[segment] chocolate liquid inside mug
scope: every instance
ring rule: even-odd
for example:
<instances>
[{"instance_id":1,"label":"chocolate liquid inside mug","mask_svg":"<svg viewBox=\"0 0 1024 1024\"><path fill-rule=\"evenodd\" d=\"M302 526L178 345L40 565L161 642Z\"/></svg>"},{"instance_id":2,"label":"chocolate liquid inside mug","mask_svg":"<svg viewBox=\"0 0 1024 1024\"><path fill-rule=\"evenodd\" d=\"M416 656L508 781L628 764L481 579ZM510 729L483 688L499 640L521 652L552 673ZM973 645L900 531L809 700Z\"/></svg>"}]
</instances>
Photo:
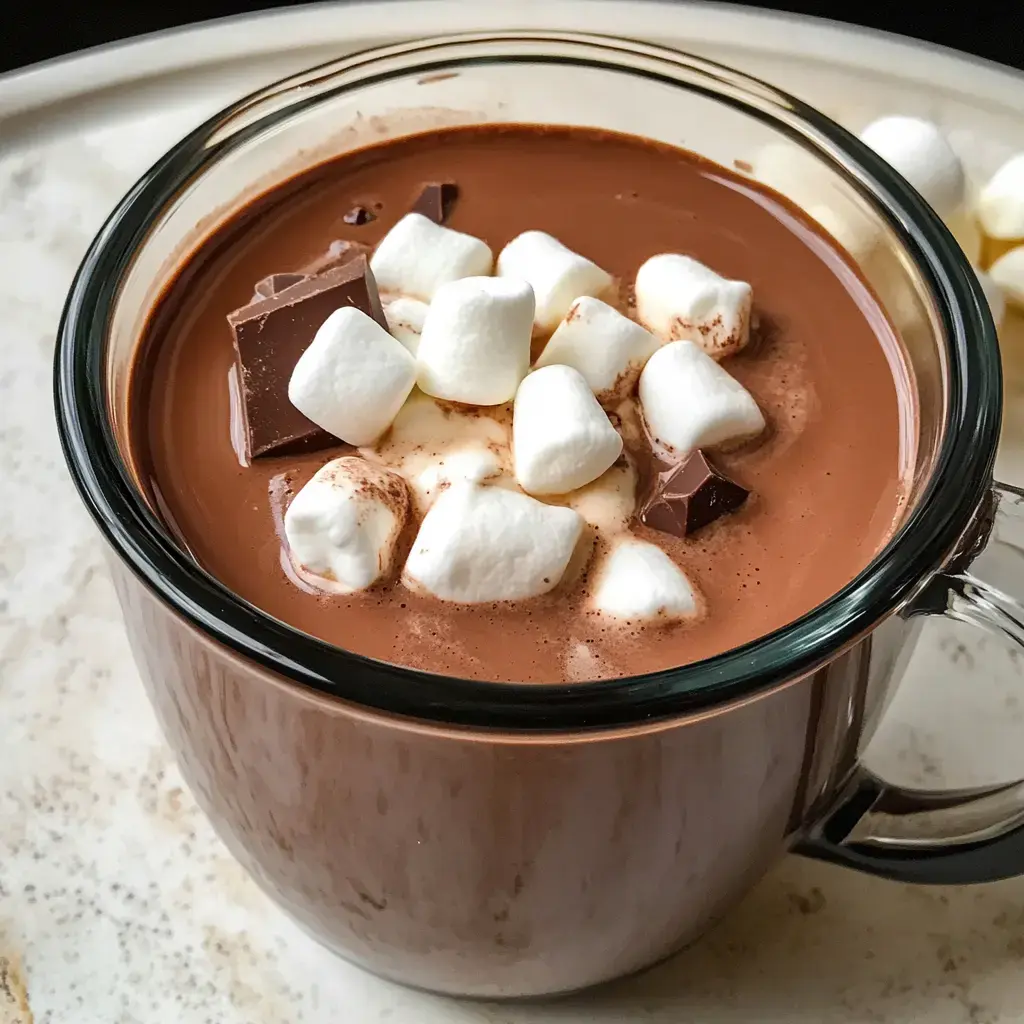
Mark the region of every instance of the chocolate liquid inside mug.
<instances>
[{"instance_id":1,"label":"chocolate liquid inside mug","mask_svg":"<svg viewBox=\"0 0 1024 1024\"><path fill-rule=\"evenodd\" d=\"M991 483L1002 398L995 330L973 273L941 222L887 165L823 115L762 83L704 60L640 44L579 35L510 33L421 41L348 57L271 86L208 122L172 150L126 196L93 244L72 287L60 332L56 368L57 411L64 450L81 495L105 537L136 661L182 772L226 844L273 899L324 944L370 970L421 988L487 997L534 996L583 988L648 966L698 936L787 849L908 882L981 882L1024 872L1024 784L972 792L918 793L886 786L856 760L893 691L924 614L967 620L1023 644L1022 612L1014 598L986 582L986 561L1018 558L1024 494ZM811 168L826 203L879 235L882 243L862 268L901 334L914 390L905 420L906 504L900 527L876 559L840 593L785 629L703 662L646 676L565 686L498 684L429 675L349 654L298 632L240 600L195 564L143 499L127 452L127 391L132 355L149 311L188 252L254 197L307 167L367 144L443 125L518 123L579 125L627 132L682 146L729 167L774 147Z\"/></svg>"}]
</instances>

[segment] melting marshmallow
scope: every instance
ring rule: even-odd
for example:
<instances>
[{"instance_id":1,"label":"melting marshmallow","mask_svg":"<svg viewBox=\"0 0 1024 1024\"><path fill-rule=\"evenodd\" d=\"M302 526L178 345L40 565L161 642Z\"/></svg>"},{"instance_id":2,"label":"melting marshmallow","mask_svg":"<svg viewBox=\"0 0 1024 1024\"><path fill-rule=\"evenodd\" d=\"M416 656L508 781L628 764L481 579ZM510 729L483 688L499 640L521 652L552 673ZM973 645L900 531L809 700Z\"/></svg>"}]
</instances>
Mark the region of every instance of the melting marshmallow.
<instances>
[{"instance_id":1,"label":"melting marshmallow","mask_svg":"<svg viewBox=\"0 0 1024 1024\"><path fill-rule=\"evenodd\" d=\"M343 307L330 315L317 332L311 344L298 360L288 385L288 398L294 406L314 423L343 441L355 445L371 444L388 428L412 389L416 378L416 363L410 353L373 319L354 307Z\"/></svg>"},{"instance_id":2,"label":"melting marshmallow","mask_svg":"<svg viewBox=\"0 0 1024 1024\"><path fill-rule=\"evenodd\" d=\"M697 345L689 341L676 341L663 347L650 358L640 378L639 393L644 420L654 443L670 455L682 455L701 447L710 447L759 434L765 428L765 420L756 402L746 389Z\"/></svg>"},{"instance_id":3,"label":"melting marshmallow","mask_svg":"<svg viewBox=\"0 0 1024 1024\"><path fill-rule=\"evenodd\" d=\"M602 404L608 404L625 397L631 392L646 361L660 345L660 341L648 331L601 300L586 295L575 300L536 362L537 367L561 364L578 370Z\"/></svg>"},{"instance_id":4,"label":"melting marshmallow","mask_svg":"<svg viewBox=\"0 0 1024 1024\"><path fill-rule=\"evenodd\" d=\"M329 462L318 471L293 499L284 514L284 529L290 555L298 571L326 590L336 593L349 593L365 589L389 571L399 535L408 515L409 500L405 482L399 475L355 457L343 457Z\"/></svg>"},{"instance_id":5,"label":"melting marshmallow","mask_svg":"<svg viewBox=\"0 0 1024 1024\"><path fill-rule=\"evenodd\" d=\"M595 398L583 376L570 366L555 365L538 369L523 380L516 393L513 422L513 454L516 479L525 492L541 495L568 493L597 479L618 459L623 447L622 439Z\"/></svg>"},{"instance_id":6,"label":"melting marshmallow","mask_svg":"<svg viewBox=\"0 0 1024 1024\"><path fill-rule=\"evenodd\" d=\"M574 300L581 296L598 296L609 290L614 282L611 276L591 261L569 249L552 236L540 231L526 231L510 241L500 253L497 260L497 274L502 277L518 278L530 282L536 297L535 325L542 332L552 331L567 313Z\"/></svg>"},{"instance_id":7,"label":"melting marshmallow","mask_svg":"<svg viewBox=\"0 0 1024 1024\"><path fill-rule=\"evenodd\" d=\"M997 259L988 269L988 277L998 288L1009 304L1024 309L1024 246L1010 250Z\"/></svg>"},{"instance_id":8,"label":"melting marshmallow","mask_svg":"<svg viewBox=\"0 0 1024 1024\"><path fill-rule=\"evenodd\" d=\"M501 487L456 483L442 493L425 516L406 563L403 579L408 587L426 592L442 600L463 603L518 601L546 593L559 584L583 531L583 519L570 508L546 505L526 495Z\"/></svg>"},{"instance_id":9,"label":"melting marshmallow","mask_svg":"<svg viewBox=\"0 0 1024 1024\"><path fill-rule=\"evenodd\" d=\"M511 465L511 409L506 406L495 407L491 416L479 408L462 408L441 403L415 389L396 417L389 431L373 449L360 449L364 457L399 472L408 481L417 512L424 513L444 488L460 479L484 480L499 476L502 483L514 486ZM485 470L498 462L499 470L495 475Z\"/></svg>"},{"instance_id":10,"label":"melting marshmallow","mask_svg":"<svg viewBox=\"0 0 1024 1024\"><path fill-rule=\"evenodd\" d=\"M428 508L440 493L453 484L461 482L479 483L501 475L503 471L502 459L493 450L480 446L468 446L447 451L441 458L434 461L419 473L412 484L422 507Z\"/></svg>"},{"instance_id":11,"label":"melting marshmallow","mask_svg":"<svg viewBox=\"0 0 1024 1024\"><path fill-rule=\"evenodd\" d=\"M698 602L694 588L687 577L664 551L655 545L630 537L620 539L604 561L597 576L592 602L594 608L602 614L615 618L635 621L661 619L667 621L696 617L698 611Z\"/></svg>"},{"instance_id":12,"label":"melting marshmallow","mask_svg":"<svg viewBox=\"0 0 1024 1024\"><path fill-rule=\"evenodd\" d=\"M628 529L636 508L637 472L629 462L621 460L593 482L567 496L567 505L576 510L598 535L609 537L624 532Z\"/></svg>"},{"instance_id":13,"label":"melting marshmallow","mask_svg":"<svg viewBox=\"0 0 1024 1024\"><path fill-rule=\"evenodd\" d=\"M860 139L883 158L913 186L941 217L948 218L957 212L965 200L965 176L961 161L939 128L932 123L918 118L902 116L887 116L872 122L861 133Z\"/></svg>"},{"instance_id":14,"label":"melting marshmallow","mask_svg":"<svg viewBox=\"0 0 1024 1024\"><path fill-rule=\"evenodd\" d=\"M404 296L399 296L385 303L383 308L390 332L414 357L417 353L421 334L429 306L420 300Z\"/></svg>"},{"instance_id":15,"label":"melting marshmallow","mask_svg":"<svg viewBox=\"0 0 1024 1024\"><path fill-rule=\"evenodd\" d=\"M438 290L426 316L418 350L418 384L424 392L435 397L461 403L490 406L510 401L529 369L531 336L534 311L534 294L528 283L520 280L486 277L470 277L443 285Z\"/></svg>"},{"instance_id":16,"label":"melting marshmallow","mask_svg":"<svg viewBox=\"0 0 1024 1024\"><path fill-rule=\"evenodd\" d=\"M639 319L655 334L667 341L686 339L695 342L710 355L722 357L741 350L748 342L752 295L750 284L724 278L696 260L680 254L662 254L649 258L637 272L635 286L636 306Z\"/></svg>"},{"instance_id":17,"label":"melting marshmallow","mask_svg":"<svg viewBox=\"0 0 1024 1024\"><path fill-rule=\"evenodd\" d=\"M995 239L1008 240L1024 239L1024 152L1011 158L1000 167L980 192L977 202L977 214L986 234Z\"/></svg>"},{"instance_id":18,"label":"melting marshmallow","mask_svg":"<svg viewBox=\"0 0 1024 1024\"><path fill-rule=\"evenodd\" d=\"M494 255L482 240L437 224L421 214L409 213L396 223L379 243L370 261L370 267L380 290L409 296L429 302L441 285L463 278L490 274Z\"/></svg>"}]
</instances>

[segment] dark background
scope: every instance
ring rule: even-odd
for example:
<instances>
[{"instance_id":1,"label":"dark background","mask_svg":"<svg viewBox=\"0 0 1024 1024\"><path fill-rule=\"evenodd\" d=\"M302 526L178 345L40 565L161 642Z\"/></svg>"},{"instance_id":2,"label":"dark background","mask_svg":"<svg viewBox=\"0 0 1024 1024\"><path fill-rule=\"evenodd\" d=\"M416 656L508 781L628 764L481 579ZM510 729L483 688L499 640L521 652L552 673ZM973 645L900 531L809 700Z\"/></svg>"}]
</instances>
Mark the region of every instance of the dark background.
<instances>
[{"instance_id":1,"label":"dark background","mask_svg":"<svg viewBox=\"0 0 1024 1024\"><path fill-rule=\"evenodd\" d=\"M131 0L93 0L58 9L43 3L21 5L5 15L0 46L0 71L120 38L220 16L291 4L237 0ZM843 0L817 0L813 2L755 5L856 23L929 40L1024 69L1024 0L1005 2L958 0L952 3L907 3L903 0L847 2Z\"/></svg>"}]
</instances>

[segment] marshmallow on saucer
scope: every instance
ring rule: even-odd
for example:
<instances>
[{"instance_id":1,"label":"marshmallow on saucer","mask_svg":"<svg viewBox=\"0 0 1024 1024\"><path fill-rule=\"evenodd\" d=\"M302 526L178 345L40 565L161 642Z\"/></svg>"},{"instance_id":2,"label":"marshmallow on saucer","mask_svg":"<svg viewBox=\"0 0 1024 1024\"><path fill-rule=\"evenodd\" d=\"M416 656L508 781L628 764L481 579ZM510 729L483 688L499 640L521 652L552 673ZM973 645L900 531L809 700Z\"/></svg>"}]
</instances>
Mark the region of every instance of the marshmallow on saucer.
<instances>
[{"instance_id":1,"label":"marshmallow on saucer","mask_svg":"<svg viewBox=\"0 0 1024 1024\"><path fill-rule=\"evenodd\" d=\"M1005 315L1006 301L1002 288L998 285L988 273L974 267L975 272L987 300L994 323L999 328Z\"/></svg>"},{"instance_id":2,"label":"marshmallow on saucer","mask_svg":"<svg viewBox=\"0 0 1024 1024\"><path fill-rule=\"evenodd\" d=\"M500 487L457 482L442 492L424 518L406 563L403 579L408 587L426 592L445 601L468 603L517 601L545 594L559 584L583 531L584 521L573 509L547 505L521 493Z\"/></svg>"},{"instance_id":3,"label":"marshmallow on saucer","mask_svg":"<svg viewBox=\"0 0 1024 1024\"><path fill-rule=\"evenodd\" d=\"M421 214L409 213L399 220L379 243L370 261L370 267L380 290L409 296L430 302L440 285L463 278L490 274L494 257L489 247L481 240L435 223Z\"/></svg>"},{"instance_id":4,"label":"marshmallow on saucer","mask_svg":"<svg viewBox=\"0 0 1024 1024\"><path fill-rule=\"evenodd\" d=\"M370 444L388 428L412 389L416 378L416 362L405 347L368 315L353 307L342 307L330 315L317 332L311 344L298 360L288 384L288 398L294 406L314 423L343 441L357 446Z\"/></svg>"},{"instance_id":5,"label":"marshmallow on saucer","mask_svg":"<svg viewBox=\"0 0 1024 1024\"><path fill-rule=\"evenodd\" d=\"M1011 158L1000 167L980 192L977 201L977 214L986 234L994 239L1007 240L1024 239L1024 152Z\"/></svg>"},{"instance_id":6,"label":"marshmallow on saucer","mask_svg":"<svg viewBox=\"0 0 1024 1024\"><path fill-rule=\"evenodd\" d=\"M570 366L554 365L536 370L524 379L516 393L513 422L513 456L516 479L525 492L541 495L568 493L598 478L617 460L623 449L622 439L595 398L583 376Z\"/></svg>"},{"instance_id":7,"label":"marshmallow on saucer","mask_svg":"<svg viewBox=\"0 0 1024 1024\"><path fill-rule=\"evenodd\" d=\"M399 535L408 515L409 499L405 482L401 476L356 457L343 457L329 462L318 471L293 499L284 514L284 530L291 558L298 571L326 590L336 593L349 593L367 588L389 571Z\"/></svg>"},{"instance_id":8,"label":"marshmallow on saucer","mask_svg":"<svg viewBox=\"0 0 1024 1024\"><path fill-rule=\"evenodd\" d=\"M755 159L756 176L762 182L787 197L816 221L858 262L866 261L878 244L882 235L880 221L854 202L850 194L844 191L832 172L810 153L791 143L774 142L764 147Z\"/></svg>"},{"instance_id":9,"label":"marshmallow on saucer","mask_svg":"<svg viewBox=\"0 0 1024 1024\"><path fill-rule=\"evenodd\" d=\"M597 296L608 291L613 283L612 277L591 261L569 249L552 236L540 231L533 230L522 233L507 244L496 259L498 276L523 279L531 284L536 297L535 324L541 332L552 331L567 313L574 300L581 296Z\"/></svg>"},{"instance_id":10,"label":"marshmallow on saucer","mask_svg":"<svg viewBox=\"0 0 1024 1024\"><path fill-rule=\"evenodd\" d=\"M918 118L902 116L887 116L872 122L861 133L860 139L883 158L911 184L942 218L949 218L958 211L965 201L965 176L961 161L939 128L930 122Z\"/></svg>"},{"instance_id":11,"label":"marshmallow on saucer","mask_svg":"<svg viewBox=\"0 0 1024 1024\"><path fill-rule=\"evenodd\" d=\"M644 420L654 443L668 455L683 455L695 449L755 436L764 430L765 420L755 400L744 387L697 345L689 341L677 341L662 347L649 360L640 378L639 393Z\"/></svg>"},{"instance_id":12,"label":"marshmallow on saucer","mask_svg":"<svg viewBox=\"0 0 1024 1024\"><path fill-rule=\"evenodd\" d=\"M632 390L646 361L660 345L660 341L648 331L601 300L586 295L574 301L535 364L538 368L558 364L569 366L579 371L602 404L609 404L626 397Z\"/></svg>"},{"instance_id":13,"label":"marshmallow on saucer","mask_svg":"<svg viewBox=\"0 0 1024 1024\"><path fill-rule=\"evenodd\" d=\"M666 621L693 618L698 614L698 602L694 588L685 574L662 549L653 544L629 537L618 540L597 574L592 601L594 608L602 614L621 619L637 621L660 619Z\"/></svg>"},{"instance_id":14,"label":"marshmallow on saucer","mask_svg":"<svg viewBox=\"0 0 1024 1024\"><path fill-rule=\"evenodd\" d=\"M531 336L534 311L534 294L528 283L521 280L487 277L469 277L440 286L425 318L417 354L419 387L428 395L455 402L487 406L498 405L510 400L529 369Z\"/></svg>"},{"instance_id":15,"label":"marshmallow on saucer","mask_svg":"<svg viewBox=\"0 0 1024 1024\"><path fill-rule=\"evenodd\" d=\"M408 296L399 296L384 303L383 308L390 332L412 355L416 356L424 322L429 308L428 304Z\"/></svg>"},{"instance_id":16,"label":"marshmallow on saucer","mask_svg":"<svg viewBox=\"0 0 1024 1024\"><path fill-rule=\"evenodd\" d=\"M721 357L740 351L748 342L752 296L751 286L744 282L728 280L696 260L680 254L661 254L650 258L638 270L635 283L636 308L639 319L655 334L667 341L686 339L699 344L710 356Z\"/></svg>"},{"instance_id":17,"label":"marshmallow on saucer","mask_svg":"<svg viewBox=\"0 0 1024 1024\"><path fill-rule=\"evenodd\" d=\"M1007 302L1011 305L1024 309L1024 245L1003 254L988 268L988 277L997 286ZM982 282L984 288L984 278Z\"/></svg>"}]
</instances>

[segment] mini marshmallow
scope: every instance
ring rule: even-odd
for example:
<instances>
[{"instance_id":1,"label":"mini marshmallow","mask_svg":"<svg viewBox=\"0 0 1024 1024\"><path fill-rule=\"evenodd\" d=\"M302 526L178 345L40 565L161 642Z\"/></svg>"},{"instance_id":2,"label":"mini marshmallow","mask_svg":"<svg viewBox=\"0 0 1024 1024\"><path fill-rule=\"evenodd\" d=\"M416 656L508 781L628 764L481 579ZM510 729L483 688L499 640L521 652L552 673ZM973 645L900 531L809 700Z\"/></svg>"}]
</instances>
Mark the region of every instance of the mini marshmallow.
<instances>
[{"instance_id":1,"label":"mini marshmallow","mask_svg":"<svg viewBox=\"0 0 1024 1024\"><path fill-rule=\"evenodd\" d=\"M1024 239L1024 152L1011 158L1000 167L980 192L977 202L977 214L986 234L994 239L1009 240Z\"/></svg>"},{"instance_id":2,"label":"mini marshmallow","mask_svg":"<svg viewBox=\"0 0 1024 1024\"><path fill-rule=\"evenodd\" d=\"M324 589L336 593L349 593L367 588L389 571L399 535L408 515L409 501L405 482L399 475L355 457L343 457L329 462L318 471L293 499L284 514L284 529L290 556L297 570Z\"/></svg>"},{"instance_id":3,"label":"mini marshmallow","mask_svg":"<svg viewBox=\"0 0 1024 1024\"><path fill-rule=\"evenodd\" d=\"M902 116L888 116L877 120L868 125L860 135L861 140L883 158L913 186L941 217L948 218L963 205L965 198L965 176L961 161L939 128L932 123L918 118Z\"/></svg>"},{"instance_id":4,"label":"mini marshmallow","mask_svg":"<svg viewBox=\"0 0 1024 1024\"><path fill-rule=\"evenodd\" d=\"M710 355L722 357L741 350L748 342L752 295L751 286L744 282L727 280L693 258L677 254L662 254L649 258L637 272L635 286L636 306L639 319L655 334L667 341L686 339L695 342Z\"/></svg>"},{"instance_id":5,"label":"mini marshmallow","mask_svg":"<svg viewBox=\"0 0 1024 1024\"><path fill-rule=\"evenodd\" d=\"M390 332L412 355L416 356L423 326L429 308L428 304L416 299L404 296L399 296L385 303L383 308Z\"/></svg>"},{"instance_id":6,"label":"mini marshmallow","mask_svg":"<svg viewBox=\"0 0 1024 1024\"><path fill-rule=\"evenodd\" d=\"M568 493L597 479L617 460L623 449L622 439L595 398L583 376L570 366L555 365L538 369L523 380L516 394L513 421L513 456L516 479L525 492L541 495Z\"/></svg>"},{"instance_id":7,"label":"mini marshmallow","mask_svg":"<svg viewBox=\"0 0 1024 1024\"><path fill-rule=\"evenodd\" d=\"M988 276L999 289L1008 304L1024 309L1024 245L1007 252L996 260L988 269Z\"/></svg>"},{"instance_id":8,"label":"mini marshmallow","mask_svg":"<svg viewBox=\"0 0 1024 1024\"><path fill-rule=\"evenodd\" d=\"M613 618L637 621L660 619L666 621L693 618L698 614L698 602L694 588L685 574L662 549L653 544L629 537L618 540L598 571L592 600L594 609Z\"/></svg>"},{"instance_id":9,"label":"mini marshmallow","mask_svg":"<svg viewBox=\"0 0 1024 1024\"><path fill-rule=\"evenodd\" d=\"M546 505L524 494L501 487L456 483L441 493L423 520L406 563L403 579L408 587L426 592L443 600L462 603L516 601L545 594L559 584L585 526L581 517L570 508Z\"/></svg>"},{"instance_id":10,"label":"mini marshmallow","mask_svg":"<svg viewBox=\"0 0 1024 1024\"><path fill-rule=\"evenodd\" d=\"M664 346L650 358L640 378L639 393L644 420L653 441L667 454L683 455L695 449L755 436L764 430L765 420L756 402L746 389L697 345L688 341L677 341Z\"/></svg>"},{"instance_id":11,"label":"mini marshmallow","mask_svg":"<svg viewBox=\"0 0 1024 1024\"><path fill-rule=\"evenodd\" d=\"M660 341L648 331L601 300L586 295L575 300L536 362L537 367L561 364L578 370L602 404L612 404L625 397L631 392L646 361L660 345Z\"/></svg>"},{"instance_id":12,"label":"mini marshmallow","mask_svg":"<svg viewBox=\"0 0 1024 1024\"><path fill-rule=\"evenodd\" d=\"M426 394L451 401L484 406L498 405L511 400L529 368L534 302L533 291L525 281L490 277L470 277L443 285L437 292L426 316L417 353L419 386Z\"/></svg>"},{"instance_id":13,"label":"mini marshmallow","mask_svg":"<svg viewBox=\"0 0 1024 1024\"><path fill-rule=\"evenodd\" d=\"M441 285L463 278L491 274L493 255L489 247L481 240L435 223L421 214L411 212L397 222L379 243L370 261L370 267L380 290L409 296L429 302Z\"/></svg>"},{"instance_id":14,"label":"mini marshmallow","mask_svg":"<svg viewBox=\"0 0 1024 1024\"><path fill-rule=\"evenodd\" d=\"M613 283L612 277L591 261L569 249L552 236L540 231L526 231L510 241L500 253L497 260L498 276L523 279L531 284L536 298L535 324L540 332L552 332L567 313L574 300L581 296L598 296L608 291Z\"/></svg>"},{"instance_id":15,"label":"mini marshmallow","mask_svg":"<svg viewBox=\"0 0 1024 1024\"><path fill-rule=\"evenodd\" d=\"M288 398L294 406L314 423L343 441L357 446L370 444L388 428L412 389L416 378L416 362L410 353L372 318L354 307L343 307L330 315L317 332L311 344L298 360L288 385Z\"/></svg>"},{"instance_id":16,"label":"mini marshmallow","mask_svg":"<svg viewBox=\"0 0 1024 1024\"><path fill-rule=\"evenodd\" d=\"M989 274L975 267L974 269L989 306L990 312L996 327L1000 327L1005 314L1006 300L1001 287L992 278Z\"/></svg>"}]
</instances>

